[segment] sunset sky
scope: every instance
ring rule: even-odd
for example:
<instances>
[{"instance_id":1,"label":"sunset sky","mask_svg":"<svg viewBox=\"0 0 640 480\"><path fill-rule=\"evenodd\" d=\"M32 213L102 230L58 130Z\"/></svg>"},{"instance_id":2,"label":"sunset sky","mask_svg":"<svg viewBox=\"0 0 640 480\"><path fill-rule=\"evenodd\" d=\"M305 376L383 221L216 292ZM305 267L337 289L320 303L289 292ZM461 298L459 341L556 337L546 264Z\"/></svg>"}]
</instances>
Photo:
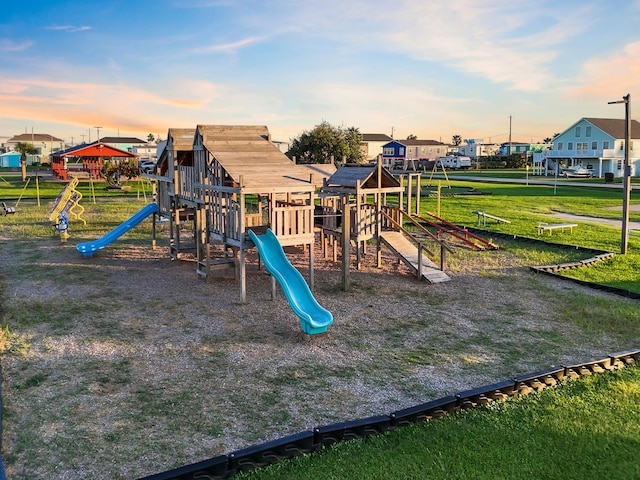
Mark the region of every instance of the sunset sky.
<instances>
[{"instance_id":1,"label":"sunset sky","mask_svg":"<svg viewBox=\"0 0 640 480\"><path fill-rule=\"evenodd\" d=\"M99 2L82 1L10 2L3 7L0 25L0 137L28 132L51 134L74 144L97 139L97 125L101 136L136 136L145 139L149 133L164 138L169 127L194 127L198 124L266 124L275 140L286 141L324 121L338 126L357 127L363 133L385 133L401 139L413 134L420 138L450 142L453 135L491 142L507 142L511 116L513 140L536 142L564 130L582 117L624 118L624 106L606 104L630 93L632 118L636 98L640 105L640 0L606 2L599 0L449 0L442 2L419 0L306 0L209 0L125 1L106 0Z\"/></svg>"}]
</instances>

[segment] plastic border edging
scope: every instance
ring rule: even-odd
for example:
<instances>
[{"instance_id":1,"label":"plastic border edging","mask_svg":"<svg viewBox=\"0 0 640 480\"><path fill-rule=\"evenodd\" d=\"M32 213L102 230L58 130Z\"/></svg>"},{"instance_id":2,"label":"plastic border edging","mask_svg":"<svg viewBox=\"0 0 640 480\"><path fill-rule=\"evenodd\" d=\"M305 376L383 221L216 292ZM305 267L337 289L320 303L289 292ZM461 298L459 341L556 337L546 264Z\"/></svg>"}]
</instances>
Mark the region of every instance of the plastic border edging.
<instances>
[{"instance_id":1,"label":"plastic border edging","mask_svg":"<svg viewBox=\"0 0 640 480\"><path fill-rule=\"evenodd\" d=\"M338 442L380 434L396 428L424 421L429 421L460 410L479 406L513 397L517 397L558 385L561 382L585 376L621 369L640 362L640 348L614 353L600 359L586 361L578 364L555 366L548 369L518 376L511 379L472 389L387 414L317 427L310 431L305 431L253 446L186 466L138 479L139 480L196 480L205 478L210 480L227 479L240 472L259 468L301 455L320 451Z\"/></svg>"}]
</instances>

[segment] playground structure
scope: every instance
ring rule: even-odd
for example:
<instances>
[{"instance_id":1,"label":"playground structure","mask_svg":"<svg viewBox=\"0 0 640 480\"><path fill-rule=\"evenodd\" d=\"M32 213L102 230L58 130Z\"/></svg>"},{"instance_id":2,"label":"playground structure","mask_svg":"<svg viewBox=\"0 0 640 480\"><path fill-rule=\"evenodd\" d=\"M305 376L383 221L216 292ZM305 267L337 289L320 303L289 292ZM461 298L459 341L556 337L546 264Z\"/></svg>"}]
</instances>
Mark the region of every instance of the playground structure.
<instances>
[{"instance_id":1,"label":"playground structure","mask_svg":"<svg viewBox=\"0 0 640 480\"><path fill-rule=\"evenodd\" d=\"M217 269L232 267L240 284L240 301L246 303L246 250L256 247L248 234L249 229L260 235L269 227L282 246L302 245L309 254L309 283L313 289L313 262L315 237L314 224L314 208L316 190L335 169L334 165L296 165L271 142L270 134L266 126L239 126L199 125L194 129L169 129L165 149L160 153L156 174L150 176L158 181L157 190L158 215L169 220L170 252L172 258L179 259L189 253L195 255L197 275L207 279Z\"/></svg>"},{"instance_id":2,"label":"playground structure","mask_svg":"<svg viewBox=\"0 0 640 480\"><path fill-rule=\"evenodd\" d=\"M78 183L78 178L73 178L61 191L54 201L48 215L50 221L54 223L54 227L60 235L62 243L66 241L69 237L68 231L69 223L69 215L72 215L74 219L82 221L86 226L86 222L81 216L84 211L84 207L79 204L83 194L76 190Z\"/></svg>"},{"instance_id":3,"label":"playground structure","mask_svg":"<svg viewBox=\"0 0 640 480\"><path fill-rule=\"evenodd\" d=\"M194 128L171 128L154 172L144 176L155 181L155 203L147 206L114 230L96 241L77 245L84 256L90 256L153 214L153 246L155 242L156 220L167 220L169 224L169 254L173 260L194 259L197 275L208 280L216 270L232 269L240 288L240 303L247 303L246 279L247 251L256 247L265 266L272 276L272 295L275 295L275 280L279 282L292 309L300 317L303 333L322 333L332 321L331 314L318 305L311 293L314 286L314 246L318 236L326 259L332 249L335 262L341 252L344 290L348 287L352 244L355 246L356 268L360 268L368 248L375 244L377 265L381 267L381 249L384 244L419 278L434 284L451 279L444 271L445 252L453 252L445 236L464 241L475 248L496 247L467 231L436 217L438 223L420 216L421 173L407 173L397 178L378 161L376 165L360 166L344 166L337 170L333 164L295 164L272 143L267 126L198 125ZM300 274L285 258L283 247L302 246L309 257L308 285ZM440 266L429 259L435 254L426 246L433 243L440 248Z\"/></svg>"}]
</instances>

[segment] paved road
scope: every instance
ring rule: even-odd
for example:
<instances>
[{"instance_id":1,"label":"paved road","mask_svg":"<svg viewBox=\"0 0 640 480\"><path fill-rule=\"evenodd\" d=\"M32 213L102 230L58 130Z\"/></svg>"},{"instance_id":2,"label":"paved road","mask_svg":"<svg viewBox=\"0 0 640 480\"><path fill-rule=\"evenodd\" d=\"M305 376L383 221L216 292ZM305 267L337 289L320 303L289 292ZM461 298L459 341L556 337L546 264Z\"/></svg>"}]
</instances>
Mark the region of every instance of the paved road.
<instances>
[{"instance_id":1,"label":"paved road","mask_svg":"<svg viewBox=\"0 0 640 480\"><path fill-rule=\"evenodd\" d=\"M602 188L607 188L622 189L623 185L620 183L605 183L603 178L602 183L597 183L563 180L559 179L557 180L553 177L531 177L528 179L504 178L498 177L489 177L465 175L447 174L447 176L450 180L487 182L520 184L562 186ZM445 178L443 174L434 174L433 178L441 179ZM640 187L640 184L632 184L632 189Z\"/></svg>"}]
</instances>

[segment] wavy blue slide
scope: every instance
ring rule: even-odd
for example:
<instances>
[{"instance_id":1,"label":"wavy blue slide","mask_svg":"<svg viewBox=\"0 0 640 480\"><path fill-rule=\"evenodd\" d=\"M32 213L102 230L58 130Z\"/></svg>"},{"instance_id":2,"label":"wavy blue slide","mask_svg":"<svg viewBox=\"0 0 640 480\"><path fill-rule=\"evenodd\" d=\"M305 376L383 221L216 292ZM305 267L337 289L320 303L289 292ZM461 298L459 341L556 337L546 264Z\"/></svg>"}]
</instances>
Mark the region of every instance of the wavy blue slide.
<instances>
[{"instance_id":1,"label":"wavy blue slide","mask_svg":"<svg viewBox=\"0 0 640 480\"><path fill-rule=\"evenodd\" d=\"M333 318L331 313L319 305L310 290L305 280L298 270L289 262L279 241L269 228L265 235L257 235L249 229L249 236L256 246L265 266L269 272L279 283L294 313L300 318L302 330L305 334L317 334L326 332L328 326L332 324Z\"/></svg>"},{"instance_id":2,"label":"wavy blue slide","mask_svg":"<svg viewBox=\"0 0 640 480\"><path fill-rule=\"evenodd\" d=\"M111 231L106 234L102 237L92 242L81 243L76 246L77 250L82 253L84 257L92 256L94 252L103 248L136 226L149 216L157 212L158 208L156 203L150 203L144 207L130 218Z\"/></svg>"}]
</instances>

